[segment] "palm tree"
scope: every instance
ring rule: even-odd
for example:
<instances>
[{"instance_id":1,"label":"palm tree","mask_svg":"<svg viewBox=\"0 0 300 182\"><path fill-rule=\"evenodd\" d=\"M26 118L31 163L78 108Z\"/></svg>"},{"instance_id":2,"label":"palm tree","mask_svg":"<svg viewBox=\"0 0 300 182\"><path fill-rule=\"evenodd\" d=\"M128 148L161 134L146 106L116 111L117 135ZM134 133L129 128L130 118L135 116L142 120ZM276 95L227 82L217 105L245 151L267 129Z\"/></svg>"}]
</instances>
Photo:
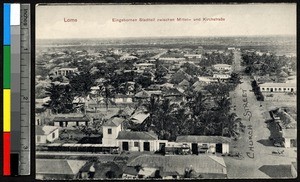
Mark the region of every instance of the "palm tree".
<instances>
[{"instance_id":1,"label":"palm tree","mask_svg":"<svg viewBox=\"0 0 300 182\"><path fill-rule=\"evenodd\" d=\"M188 100L187 105L190 110L192 117L199 116L205 111L206 111L205 101L208 99L200 92L196 92L194 97L192 97Z\"/></svg>"},{"instance_id":2,"label":"palm tree","mask_svg":"<svg viewBox=\"0 0 300 182\"><path fill-rule=\"evenodd\" d=\"M68 85L63 85L52 83L51 83L50 87L45 88L46 92L45 94L50 97L50 101L47 102L44 106L47 108L51 109L52 112L56 114L61 113L67 113L71 111L72 111L73 107L72 106L72 102L74 97L72 96L71 87Z\"/></svg>"},{"instance_id":3,"label":"palm tree","mask_svg":"<svg viewBox=\"0 0 300 182\"><path fill-rule=\"evenodd\" d=\"M106 110L108 110L108 105L111 104L115 105L115 102L113 101L114 95L114 91L113 87L107 84L104 84L100 86L99 96L100 94L103 98L104 104L105 102Z\"/></svg>"},{"instance_id":4,"label":"palm tree","mask_svg":"<svg viewBox=\"0 0 300 182\"><path fill-rule=\"evenodd\" d=\"M236 138L239 137L241 132L243 133L245 130L245 126L242 122L241 118L238 118L236 114L237 113L231 113L228 117L225 123L225 125L222 129L222 133L226 136L232 137Z\"/></svg>"}]
</instances>

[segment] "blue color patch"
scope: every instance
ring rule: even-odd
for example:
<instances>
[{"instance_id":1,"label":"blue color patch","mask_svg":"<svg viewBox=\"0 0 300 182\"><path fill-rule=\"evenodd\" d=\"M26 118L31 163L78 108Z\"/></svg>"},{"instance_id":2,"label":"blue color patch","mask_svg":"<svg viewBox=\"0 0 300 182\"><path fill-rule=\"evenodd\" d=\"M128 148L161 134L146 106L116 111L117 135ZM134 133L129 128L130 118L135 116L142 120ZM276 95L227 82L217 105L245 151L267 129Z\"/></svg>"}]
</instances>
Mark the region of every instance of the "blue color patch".
<instances>
[{"instance_id":1,"label":"blue color patch","mask_svg":"<svg viewBox=\"0 0 300 182\"><path fill-rule=\"evenodd\" d=\"M4 13L3 16L3 26L4 30L3 33L4 31L3 37L4 37L3 41L4 45L10 45L11 34L10 29L10 4L5 3L4 5L3 12Z\"/></svg>"}]
</instances>

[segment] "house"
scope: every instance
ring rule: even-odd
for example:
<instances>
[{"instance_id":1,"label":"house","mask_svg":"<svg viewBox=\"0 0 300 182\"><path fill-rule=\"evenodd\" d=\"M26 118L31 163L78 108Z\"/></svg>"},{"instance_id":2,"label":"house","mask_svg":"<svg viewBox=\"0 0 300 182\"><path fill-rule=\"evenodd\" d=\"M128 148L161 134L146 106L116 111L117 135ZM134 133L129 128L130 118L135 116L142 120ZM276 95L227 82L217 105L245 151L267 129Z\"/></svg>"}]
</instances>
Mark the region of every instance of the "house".
<instances>
[{"instance_id":1,"label":"house","mask_svg":"<svg viewBox=\"0 0 300 182\"><path fill-rule=\"evenodd\" d=\"M90 123L90 117L89 119L86 115L80 114L73 113L69 114L61 114L55 115L54 119L53 120L55 126L66 127L70 127L82 125L88 126L89 121Z\"/></svg>"},{"instance_id":2,"label":"house","mask_svg":"<svg viewBox=\"0 0 300 182\"><path fill-rule=\"evenodd\" d=\"M226 80L230 78L231 76L232 75L228 74L223 73L225 74L221 73L214 73L213 76L214 79Z\"/></svg>"},{"instance_id":3,"label":"house","mask_svg":"<svg viewBox=\"0 0 300 182\"><path fill-rule=\"evenodd\" d=\"M54 74L57 76L66 76L70 74L72 74L78 72L78 68L59 68L58 70L54 71Z\"/></svg>"},{"instance_id":4,"label":"house","mask_svg":"<svg viewBox=\"0 0 300 182\"><path fill-rule=\"evenodd\" d=\"M218 136L209 136L189 135L185 135L183 136L179 136L176 138L176 142L179 143L183 143L188 144L191 149L193 154L204 153L220 153L224 154L225 153L229 153L229 148L230 138Z\"/></svg>"},{"instance_id":5,"label":"house","mask_svg":"<svg viewBox=\"0 0 300 182\"><path fill-rule=\"evenodd\" d=\"M43 180L54 180L52 179L59 180L68 180L76 179L76 176L82 166L85 165L86 161L82 160L76 160L56 159L36 159L36 179Z\"/></svg>"},{"instance_id":6,"label":"house","mask_svg":"<svg viewBox=\"0 0 300 182\"><path fill-rule=\"evenodd\" d=\"M271 92L280 93L289 92L296 93L297 90L296 85L295 83L274 83L268 82L270 83L264 83L259 85L261 92L266 92L270 93Z\"/></svg>"},{"instance_id":7,"label":"house","mask_svg":"<svg viewBox=\"0 0 300 182\"><path fill-rule=\"evenodd\" d=\"M38 144L52 142L57 139L59 138L59 128L55 126L47 126L49 125L42 126L36 125L35 127L36 139L36 143Z\"/></svg>"},{"instance_id":8,"label":"house","mask_svg":"<svg viewBox=\"0 0 300 182\"><path fill-rule=\"evenodd\" d=\"M141 131L143 132L135 131L120 131L118 134L117 140L120 150L125 151L155 151L159 150L159 141L157 135L151 132L147 132Z\"/></svg>"},{"instance_id":9,"label":"house","mask_svg":"<svg viewBox=\"0 0 300 182\"><path fill-rule=\"evenodd\" d=\"M150 115L149 113L138 113L134 114L132 117L131 115L131 120L136 123L140 124L144 122Z\"/></svg>"},{"instance_id":10,"label":"house","mask_svg":"<svg viewBox=\"0 0 300 182\"><path fill-rule=\"evenodd\" d=\"M122 118L117 117L113 117L109 119L102 125L103 131L103 133L102 144L106 146L118 146L118 141L115 139L118 137L120 130L121 132L123 128L122 124L124 121L124 119Z\"/></svg>"},{"instance_id":11,"label":"house","mask_svg":"<svg viewBox=\"0 0 300 182\"><path fill-rule=\"evenodd\" d=\"M284 140L284 147L287 148L297 147L297 130L296 128L292 128L290 129L282 129L282 136Z\"/></svg>"},{"instance_id":12,"label":"house","mask_svg":"<svg viewBox=\"0 0 300 182\"><path fill-rule=\"evenodd\" d=\"M220 157L213 155L201 155L197 156L193 155L184 155L170 156L152 155L148 155L144 154L136 157L127 164L127 166L146 166L150 168L156 168L160 169L160 176L165 173L175 174L179 174L180 178L184 176L186 168L192 168L196 173L206 177L207 178L219 178L223 179L227 178L227 168L225 163L222 157Z\"/></svg>"},{"instance_id":13,"label":"house","mask_svg":"<svg viewBox=\"0 0 300 182\"><path fill-rule=\"evenodd\" d=\"M165 99L169 99L172 102L179 102L179 103L183 101L185 101L185 94L184 94L181 92L180 92L178 88L170 88L163 91L163 96Z\"/></svg>"},{"instance_id":14,"label":"house","mask_svg":"<svg viewBox=\"0 0 300 182\"><path fill-rule=\"evenodd\" d=\"M79 171L79 178L85 180L87 179L100 180L111 178L121 178L123 172L122 167L121 165L117 163L112 161L113 160L106 161L104 157L104 161L102 160L100 160L96 162L89 162L84 165ZM92 172L92 176L91 174Z\"/></svg>"},{"instance_id":15,"label":"house","mask_svg":"<svg viewBox=\"0 0 300 182\"><path fill-rule=\"evenodd\" d=\"M138 63L140 64L135 64L135 66L137 69L138 70L142 70L151 69L149 70L155 69L156 65L152 63Z\"/></svg>"},{"instance_id":16,"label":"house","mask_svg":"<svg viewBox=\"0 0 300 182\"><path fill-rule=\"evenodd\" d=\"M202 54L185 54L184 57L191 59L195 58L200 59L202 58Z\"/></svg>"},{"instance_id":17,"label":"house","mask_svg":"<svg viewBox=\"0 0 300 182\"><path fill-rule=\"evenodd\" d=\"M182 88L188 88L190 86L190 82L184 79L184 80L179 83L178 86Z\"/></svg>"},{"instance_id":18,"label":"house","mask_svg":"<svg viewBox=\"0 0 300 182\"><path fill-rule=\"evenodd\" d=\"M133 103L133 95L118 94L116 95L112 98L110 99L117 105L129 105Z\"/></svg>"},{"instance_id":19,"label":"house","mask_svg":"<svg viewBox=\"0 0 300 182\"><path fill-rule=\"evenodd\" d=\"M190 81L192 78L191 76L181 69L178 70L178 71L171 76L171 83L178 84L184 80Z\"/></svg>"},{"instance_id":20,"label":"house","mask_svg":"<svg viewBox=\"0 0 300 182\"><path fill-rule=\"evenodd\" d=\"M199 82L203 82L207 84L209 84L213 82L217 82L215 80L210 77L200 77L202 76L198 77L197 78Z\"/></svg>"},{"instance_id":21,"label":"house","mask_svg":"<svg viewBox=\"0 0 300 182\"><path fill-rule=\"evenodd\" d=\"M149 100L151 96L147 91L143 90L139 92L134 95L134 98L136 101L141 100Z\"/></svg>"},{"instance_id":22,"label":"house","mask_svg":"<svg viewBox=\"0 0 300 182\"><path fill-rule=\"evenodd\" d=\"M214 67L213 68L218 71L231 71L232 67L231 69L232 66L227 64L216 64L212 66Z\"/></svg>"}]
</instances>

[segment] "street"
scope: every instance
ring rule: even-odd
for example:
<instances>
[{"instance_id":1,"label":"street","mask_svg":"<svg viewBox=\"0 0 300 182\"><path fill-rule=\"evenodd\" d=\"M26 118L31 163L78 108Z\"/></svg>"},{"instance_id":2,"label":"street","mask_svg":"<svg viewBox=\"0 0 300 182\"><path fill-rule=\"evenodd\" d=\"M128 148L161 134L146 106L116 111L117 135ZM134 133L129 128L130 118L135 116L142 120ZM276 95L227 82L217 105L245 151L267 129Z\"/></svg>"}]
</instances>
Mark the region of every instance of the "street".
<instances>
[{"instance_id":1,"label":"street","mask_svg":"<svg viewBox=\"0 0 300 182\"><path fill-rule=\"evenodd\" d=\"M242 84L238 85L236 89L230 95L233 107L235 105L236 110L233 110L242 121L246 128L245 133L242 134L240 139L232 143L231 147L231 151L236 152L241 152L245 159L239 160L230 157L223 157L227 166L228 178L271 178L259 169L265 165L289 165L296 160L296 156L297 154L293 148L288 149L284 148L278 148L272 145L268 138L270 136L270 132L265 121L265 119L262 113L268 110L264 102L257 101L255 96L252 90L250 77L244 75L242 79ZM241 55L235 52L235 64L238 64L233 68L240 68L239 63L237 56ZM284 150L284 155L275 155L271 152L279 150Z\"/></svg>"}]
</instances>

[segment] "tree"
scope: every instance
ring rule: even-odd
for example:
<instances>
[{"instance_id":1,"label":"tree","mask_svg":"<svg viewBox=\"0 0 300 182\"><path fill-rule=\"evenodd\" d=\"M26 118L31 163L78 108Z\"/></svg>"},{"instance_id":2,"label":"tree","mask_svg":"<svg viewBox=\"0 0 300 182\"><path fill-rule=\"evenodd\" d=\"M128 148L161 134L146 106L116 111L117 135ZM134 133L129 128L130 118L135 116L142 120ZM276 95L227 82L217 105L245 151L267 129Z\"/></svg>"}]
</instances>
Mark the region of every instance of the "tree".
<instances>
[{"instance_id":1,"label":"tree","mask_svg":"<svg viewBox=\"0 0 300 182\"><path fill-rule=\"evenodd\" d=\"M72 102L74 98L74 97L72 94L72 90L70 86L71 85L63 85L52 83L51 83L50 87L47 87L46 90L46 95L50 97L50 101L47 102L44 106L47 108L51 109L52 112L56 114L61 113L68 113L72 111L73 109Z\"/></svg>"},{"instance_id":2,"label":"tree","mask_svg":"<svg viewBox=\"0 0 300 182\"><path fill-rule=\"evenodd\" d=\"M241 118L238 118L236 114L235 113L231 113L227 118L226 123L225 121L225 126L223 126L222 131L223 129L222 134L223 132L224 136L232 137L236 138L239 137L241 132L245 132L245 126L242 122Z\"/></svg>"},{"instance_id":3,"label":"tree","mask_svg":"<svg viewBox=\"0 0 300 182\"><path fill-rule=\"evenodd\" d=\"M197 92L193 94L195 96L193 97L189 97L187 104L188 107L190 111L190 113L192 117L192 118L196 116L200 116L206 109L205 102L207 99L201 92Z\"/></svg>"},{"instance_id":4,"label":"tree","mask_svg":"<svg viewBox=\"0 0 300 182\"><path fill-rule=\"evenodd\" d=\"M231 83L237 84L241 83L241 78L239 74L237 73L233 73L235 72L231 73L231 76L229 80Z\"/></svg>"},{"instance_id":5,"label":"tree","mask_svg":"<svg viewBox=\"0 0 300 182\"><path fill-rule=\"evenodd\" d=\"M113 104L113 105L117 104L111 99L114 98L115 94L114 89L111 85L109 85L106 83L100 86L100 88L99 95L103 97L103 100L105 104L106 108L107 111L108 109L109 104Z\"/></svg>"},{"instance_id":6,"label":"tree","mask_svg":"<svg viewBox=\"0 0 300 182\"><path fill-rule=\"evenodd\" d=\"M83 72L77 75L74 75L70 77L70 84L74 93L75 96L84 97L85 97L89 94L94 83L94 79L93 79L91 74L89 73L91 72Z\"/></svg>"}]
</instances>

